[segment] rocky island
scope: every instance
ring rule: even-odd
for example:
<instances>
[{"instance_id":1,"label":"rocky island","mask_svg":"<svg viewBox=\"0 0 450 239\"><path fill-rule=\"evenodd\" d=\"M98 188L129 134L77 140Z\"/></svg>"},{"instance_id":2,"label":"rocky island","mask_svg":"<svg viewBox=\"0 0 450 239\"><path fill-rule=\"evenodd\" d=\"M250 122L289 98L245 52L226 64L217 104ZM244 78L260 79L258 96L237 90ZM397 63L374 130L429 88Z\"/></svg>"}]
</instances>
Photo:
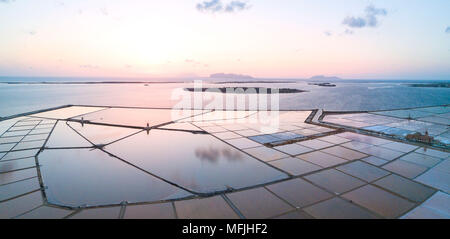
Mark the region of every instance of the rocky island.
<instances>
[{"instance_id":1,"label":"rocky island","mask_svg":"<svg viewBox=\"0 0 450 239\"><path fill-rule=\"evenodd\" d=\"M306 92L305 90L286 88L276 88L254 87L221 87L219 88L184 88L185 91L196 92L207 92L205 91L212 92L228 93L245 94L260 94L258 93L267 94L273 94L277 93L281 94L298 93Z\"/></svg>"}]
</instances>

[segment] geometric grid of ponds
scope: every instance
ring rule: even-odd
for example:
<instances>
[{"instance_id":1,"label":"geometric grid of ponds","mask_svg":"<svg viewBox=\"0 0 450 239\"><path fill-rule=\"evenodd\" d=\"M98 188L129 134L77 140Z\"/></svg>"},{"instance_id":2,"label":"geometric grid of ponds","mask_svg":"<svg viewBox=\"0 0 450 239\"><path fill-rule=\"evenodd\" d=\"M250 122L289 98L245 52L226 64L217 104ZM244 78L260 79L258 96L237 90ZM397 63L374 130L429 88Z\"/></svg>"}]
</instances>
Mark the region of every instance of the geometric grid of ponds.
<instances>
[{"instance_id":1,"label":"geometric grid of ponds","mask_svg":"<svg viewBox=\"0 0 450 239\"><path fill-rule=\"evenodd\" d=\"M334 128L321 126L305 122L312 111L261 112L253 111L188 111L164 109L121 108L74 106L0 122L0 218L400 218L425 218L432 214L434 218L449 218L450 186L450 152L431 149L362 134L338 131ZM337 120L341 123L355 122L359 127L371 127L383 124L410 131L425 127L434 133L439 133L439 127L423 118L448 116L448 107L433 107L401 118L405 113L385 113L396 117L370 113L349 114Z\"/></svg>"},{"instance_id":2,"label":"geometric grid of ponds","mask_svg":"<svg viewBox=\"0 0 450 239\"><path fill-rule=\"evenodd\" d=\"M427 135L433 137L434 141L433 144L444 148L450 148L450 106L439 106L437 107L429 107L409 109L383 111L379 111L363 113L328 114L323 118L323 122L352 127L384 134L404 139L406 139L408 135L412 135L418 133L422 135Z\"/></svg>"}]
</instances>

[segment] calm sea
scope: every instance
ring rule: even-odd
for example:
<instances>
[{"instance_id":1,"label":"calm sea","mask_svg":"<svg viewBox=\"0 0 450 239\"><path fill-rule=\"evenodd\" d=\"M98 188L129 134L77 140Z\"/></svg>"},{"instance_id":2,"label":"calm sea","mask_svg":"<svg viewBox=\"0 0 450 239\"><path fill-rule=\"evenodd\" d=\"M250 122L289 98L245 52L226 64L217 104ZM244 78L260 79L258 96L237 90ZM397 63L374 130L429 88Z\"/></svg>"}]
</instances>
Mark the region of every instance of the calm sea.
<instances>
[{"instance_id":1,"label":"calm sea","mask_svg":"<svg viewBox=\"0 0 450 239\"><path fill-rule=\"evenodd\" d=\"M0 118L1 117L69 104L122 106L157 107L171 107L178 103L179 99L174 96L174 90L193 86L193 83L156 83L146 84L142 83L132 84L27 84L7 84L1 82L14 81L10 78L0 78ZM290 94L284 94L280 96L280 109L300 110L305 109L322 108L326 110L377 110L450 104L450 88L441 88L409 87L405 81L349 81L337 82L335 87L325 87L310 85L305 81L299 81L294 83L252 83L240 84L236 83L220 84L204 84L203 87L217 87L230 86L241 87L248 86L302 89L309 92ZM26 81L33 82L51 81L43 78L30 78ZM91 81L72 78L71 81Z\"/></svg>"}]
</instances>

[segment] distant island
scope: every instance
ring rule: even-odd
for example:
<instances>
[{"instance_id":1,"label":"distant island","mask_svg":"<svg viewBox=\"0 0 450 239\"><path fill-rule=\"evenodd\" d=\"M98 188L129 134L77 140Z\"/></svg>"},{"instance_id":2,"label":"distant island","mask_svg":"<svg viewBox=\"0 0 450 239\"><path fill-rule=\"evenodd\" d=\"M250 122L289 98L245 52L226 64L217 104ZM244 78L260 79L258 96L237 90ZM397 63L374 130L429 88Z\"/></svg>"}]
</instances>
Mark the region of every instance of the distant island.
<instances>
[{"instance_id":1,"label":"distant island","mask_svg":"<svg viewBox=\"0 0 450 239\"><path fill-rule=\"evenodd\" d=\"M308 79L308 81L313 81L313 83L309 83L309 85L315 85L323 87L336 87L336 85L331 83L330 82L343 80L342 79L334 76L330 76L330 77L322 75L316 75L318 76L314 76Z\"/></svg>"},{"instance_id":2,"label":"distant island","mask_svg":"<svg viewBox=\"0 0 450 239\"><path fill-rule=\"evenodd\" d=\"M309 80L316 81L337 81L342 80L342 79L338 77L332 76L316 75L318 76L314 76L310 78L309 79Z\"/></svg>"},{"instance_id":3,"label":"distant island","mask_svg":"<svg viewBox=\"0 0 450 239\"><path fill-rule=\"evenodd\" d=\"M231 74L221 73L217 73L215 74L211 74L209 78L220 79L254 79L254 77L247 75L238 74L234 74L230 73Z\"/></svg>"},{"instance_id":4,"label":"distant island","mask_svg":"<svg viewBox=\"0 0 450 239\"><path fill-rule=\"evenodd\" d=\"M221 87L219 88L184 88L185 91L194 92L203 92L207 91L212 92L229 93L244 94L257 94L261 93L268 94L278 93L280 94L299 93L306 92L308 91L298 89L284 88L275 88L255 87L257 88L251 87Z\"/></svg>"},{"instance_id":5,"label":"distant island","mask_svg":"<svg viewBox=\"0 0 450 239\"><path fill-rule=\"evenodd\" d=\"M325 87L336 87L336 85L334 84L328 83L330 82L327 82L323 83L309 83L309 85L315 85Z\"/></svg>"}]
</instances>

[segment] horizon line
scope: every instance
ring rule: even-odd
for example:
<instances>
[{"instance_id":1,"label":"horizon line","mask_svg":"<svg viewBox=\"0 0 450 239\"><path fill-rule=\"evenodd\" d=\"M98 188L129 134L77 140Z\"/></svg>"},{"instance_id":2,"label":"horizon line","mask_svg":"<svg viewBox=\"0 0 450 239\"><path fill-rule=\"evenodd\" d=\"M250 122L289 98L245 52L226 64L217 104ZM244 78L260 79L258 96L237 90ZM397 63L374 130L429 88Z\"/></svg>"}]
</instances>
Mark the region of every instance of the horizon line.
<instances>
[{"instance_id":1,"label":"horizon line","mask_svg":"<svg viewBox=\"0 0 450 239\"><path fill-rule=\"evenodd\" d=\"M123 76L4 76L0 75L0 78L40 78L63 79L77 78L82 79L107 79L105 78L114 79L137 79L160 80L168 79L175 80L173 79L186 80L202 79L215 80L222 80L237 81L241 82L246 81L250 82L260 80L274 80L279 81L286 80L290 81L299 80L316 80L312 77L307 78L303 77L279 77L281 78L273 77L254 77L250 79L246 78L214 78L207 76L189 76L157 77L151 76L147 77L143 76L129 76L131 77ZM428 78L416 79L400 78L345 78L337 77L337 80L350 81L358 80L361 81L450 81L450 76L448 79ZM336 76L330 76L326 78L332 78ZM335 79L329 81L337 81ZM322 80L327 81L327 79ZM5 82L0 81L0 82L5 83Z\"/></svg>"}]
</instances>

